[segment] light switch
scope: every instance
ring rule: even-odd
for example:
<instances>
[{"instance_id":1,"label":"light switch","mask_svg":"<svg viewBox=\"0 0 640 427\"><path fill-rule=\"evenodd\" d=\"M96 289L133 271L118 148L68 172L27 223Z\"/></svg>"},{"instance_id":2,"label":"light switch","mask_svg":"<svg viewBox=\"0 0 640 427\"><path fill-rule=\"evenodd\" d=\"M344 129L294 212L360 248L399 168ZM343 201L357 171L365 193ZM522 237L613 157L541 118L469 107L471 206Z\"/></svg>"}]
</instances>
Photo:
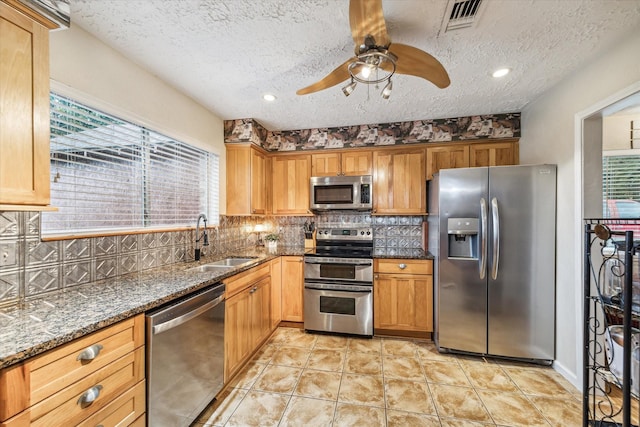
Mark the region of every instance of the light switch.
<instances>
[{"instance_id":1,"label":"light switch","mask_svg":"<svg viewBox=\"0 0 640 427\"><path fill-rule=\"evenodd\" d=\"M0 243L0 266L11 266L16 265L16 243L10 242L12 243Z\"/></svg>"}]
</instances>

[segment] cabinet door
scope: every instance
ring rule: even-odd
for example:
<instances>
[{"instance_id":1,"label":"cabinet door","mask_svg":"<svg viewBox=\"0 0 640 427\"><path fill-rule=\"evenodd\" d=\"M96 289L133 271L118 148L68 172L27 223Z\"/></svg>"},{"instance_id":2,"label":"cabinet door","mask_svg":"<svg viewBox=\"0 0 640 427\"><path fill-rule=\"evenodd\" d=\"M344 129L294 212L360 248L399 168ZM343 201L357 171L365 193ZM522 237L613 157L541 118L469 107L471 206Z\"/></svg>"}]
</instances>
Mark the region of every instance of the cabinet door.
<instances>
[{"instance_id":1,"label":"cabinet door","mask_svg":"<svg viewBox=\"0 0 640 427\"><path fill-rule=\"evenodd\" d=\"M266 213L267 193L267 160L265 154L248 145L226 145L227 210L228 215L262 215Z\"/></svg>"},{"instance_id":2,"label":"cabinet door","mask_svg":"<svg viewBox=\"0 0 640 427\"><path fill-rule=\"evenodd\" d=\"M363 175L372 175L372 170L373 156L371 151L358 149L353 151L343 152L341 156L341 169L342 175L352 176Z\"/></svg>"},{"instance_id":3,"label":"cabinet door","mask_svg":"<svg viewBox=\"0 0 640 427\"><path fill-rule=\"evenodd\" d=\"M225 306L225 382L229 380L234 373L238 370L244 360L248 355L252 347L251 318L251 299L250 288L227 300Z\"/></svg>"},{"instance_id":4,"label":"cabinet door","mask_svg":"<svg viewBox=\"0 0 640 427\"><path fill-rule=\"evenodd\" d=\"M401 150L387 150L375 152L373 156L374 164L374 188L373 197L375 214L426 214L426 194L425 149L403 149Z\"/></svg>"},{"instance_id":5,"label":"cabinet door","mask_svg":"<svg viewBox=\"0 0 640 427\"><path fill-rule=\"evenodd\" d=\"M270 314L271 310L270 303L270 296L271 290L270 281L270 277L265 277L255 284L249 289L250 299L250 311L251 323L250 327L252 335L250 353L271 333L271 325Z\"/></svg>"},{"instance_id":6,"label":"cabinet door","mask_svg":"<svg viewBox=\"0 0 640 427\"><path fill-rule=\"evenodd\" d=\"M304 285L303 258L300 256L282 256L282 321L303 322L303 289Z\"/></svg>"},{"instance_id":7,"label":"cabinet door","mask_svg":"<svg viewBox=\"0 0 640 427\"><path fill-rule=\"evenodd\" d=\"M514 165L519 163L518 154L517 143L507 142L502 143L472 144L470 147L470 166L474 167L485 166Z\"/></svg>"},{"instance_id":8,"label":"cabinet door","mask_svg":"<svg viewBox=\"0 0 640 427\"><path fill-rule=\"evenodd\" d=\"M267 200L266 156L262 153L252 148L251 153L251 206L250 214L263 215L266 213ZM231 194L235 194L238 189L233 189ZM228 191L226 195L230 195Z\"/></svg>"},{"instance_id":9,"label":"cabinet door","mask_svg":"<svg viewBox=\"0 0 640 427\"><path fill-rule=\"evenodd\" d=\"M399 275L377 274L374 283L374 328L422 332L433 332L432 289L432 275Z\"/></svg>"},{"instance_id":10,"label":"cabinet door","mask_svg":"<svg viewBox=\"0 0 640 427\"><path fill-rule=\"evenodd\" d=\"M226 145L226 174L227 196L227 215L245 215L249 214L251 207L251 195L252 191L251 180L251 149L247 146Z\"/></svg>"},{"instance_id":11,"label":"cabinet door","mask_svg":"<svg viewBox=\"0 0 640 427\"><path fill-rule=\"evenodd\" d=\"M469 167L469 145L456 145L454 146L429 147L426 152L427 158L427 179L432 179L434 174L443 169Z\"/></svg>"},{"instance_id":12,"label":"cabinet door","mask_svg":"<svg viewBox=\"0 0 640 427\"><path fill-rule=\"evenodd\" d=\"M272 188L273 210L273 215L310 215L309 208L309 182L311 170L311 155L290 155L292 156L274 156L272 165L273 171L273 184Z\"/></svg>"},{"instance_id":13,"label":"cabinet door","mask_svg":"<svg viewBox=\"0 0 640 427\"><path fill-rule=\"evenodd\" d=\"M311 155L312 161L312 167L311 176L335 176L340 174L340 157L339 153L319 153Z\"/></svg>"},{"instance_id":14,"label":"cabinet door","mask_svg":"<svg viewBox=\"0 0 640 427\"><path fill-rule=\"evenodd\" d=\"M282 319L282 294L281 290L282 282L281 258L279 257L271 261L271 329L274 330L279 324Z\"/></svg>"},{"instance_id":15,"label":"cabinet door","mask_svg":"<svg viewBox=\"0 0 640 427\"><path fill-rule=\"evenodd\" d=\"M0 55L0 205L30 205L47 206L50 201L49 173L50 161L49 130L50 126L49 103L49 42L48 29L17 12L0 1L0 37L1 43Z\"/></svg>"}]
</instances>

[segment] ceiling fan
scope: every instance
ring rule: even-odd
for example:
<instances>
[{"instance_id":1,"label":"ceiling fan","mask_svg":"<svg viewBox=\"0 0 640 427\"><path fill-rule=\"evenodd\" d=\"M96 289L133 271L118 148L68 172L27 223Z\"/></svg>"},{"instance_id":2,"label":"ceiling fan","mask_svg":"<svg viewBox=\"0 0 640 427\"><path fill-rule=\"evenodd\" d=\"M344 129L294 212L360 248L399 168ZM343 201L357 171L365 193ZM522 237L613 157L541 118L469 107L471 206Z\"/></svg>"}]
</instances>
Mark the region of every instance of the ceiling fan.
<instances>
[{"instance_id":1,"label":"ceiling fan","mask_svg":"<svg viewBox=\"0 0 640 427\"><path fill-rule=\"evenodd\" d=\"M430 54L412 46L396 43L392 44L387 32L386 25L382 9L382 0L350 0L349 12L350 24L353 39L355 43L355 56L346 61L318 82L297 91L297 95L303 95L323 90L350 79L349 83L341 89L346 97L352 93L358 83L371 84L377 84L387 81L381 96L386 99L390 96L392 88L391 76L396 73L416 76L426 79L440 88L444 88L450 85L449 76L440 62Z\"/></svg>"}]
</instances>

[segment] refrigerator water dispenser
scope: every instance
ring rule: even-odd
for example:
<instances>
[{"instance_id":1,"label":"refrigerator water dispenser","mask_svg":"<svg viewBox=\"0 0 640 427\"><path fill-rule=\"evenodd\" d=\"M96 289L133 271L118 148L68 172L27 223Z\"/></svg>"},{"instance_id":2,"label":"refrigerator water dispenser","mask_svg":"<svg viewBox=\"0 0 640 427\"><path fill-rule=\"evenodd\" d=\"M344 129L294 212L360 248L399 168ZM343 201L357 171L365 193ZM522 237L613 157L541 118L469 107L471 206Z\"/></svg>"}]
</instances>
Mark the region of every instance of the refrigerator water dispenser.
<instances>
[{"instance_id":1,"label":"refrigerator water dispenser","mask_svg":"<svg viewBox=\"0 0 640 427\"><path fill-rule=\"evenodd\" d=\"M448 258L461 258L478 259L478 246L479 220L476 218L448 218Z\"/></svg>"}]
</instances>

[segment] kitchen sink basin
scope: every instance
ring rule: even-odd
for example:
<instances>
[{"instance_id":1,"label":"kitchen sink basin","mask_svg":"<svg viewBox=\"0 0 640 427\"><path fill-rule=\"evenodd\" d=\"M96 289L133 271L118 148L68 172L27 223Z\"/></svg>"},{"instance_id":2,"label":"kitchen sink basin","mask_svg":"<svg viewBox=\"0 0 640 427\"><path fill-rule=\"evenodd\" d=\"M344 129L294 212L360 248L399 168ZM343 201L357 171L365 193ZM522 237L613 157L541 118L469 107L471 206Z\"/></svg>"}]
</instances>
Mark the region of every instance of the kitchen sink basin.
<instances>
[{"instance_id":1,"label":"kitchen sink basin","mask_svg":"<svg viewBox=\"0 0 640 427\"><path fill-rule=\"evenodd\" d=\"M233 266L227 265L214 265L207 264L203 265L191 268L190 271L203 272L218 272L233 268Z\"/></svg>"},{"instance_id":2,"label":"kitchen sink basin","mask_svg":"<svg viewBox=\"0 0 640 427\"><path fill-rule=\"evenodd\" d=\"M243 258L237 257L239 258L227 258L212 262L203 266L214 266L233 267L248 263L258 259L254 257Z\"/></svg>"},{"instance_id":3,"label":"kitchen sink basin","mask_svg":"<svg viewBox=\"0 0 640 427\"><path fill-rule=\"evenodd\" d=\"M223 271L249 263L254 261L258 258L239 258L227 258L216 261L206 264L191 268L190 271L205 272L218 272Z\"/></svg>"}]
</instances>

